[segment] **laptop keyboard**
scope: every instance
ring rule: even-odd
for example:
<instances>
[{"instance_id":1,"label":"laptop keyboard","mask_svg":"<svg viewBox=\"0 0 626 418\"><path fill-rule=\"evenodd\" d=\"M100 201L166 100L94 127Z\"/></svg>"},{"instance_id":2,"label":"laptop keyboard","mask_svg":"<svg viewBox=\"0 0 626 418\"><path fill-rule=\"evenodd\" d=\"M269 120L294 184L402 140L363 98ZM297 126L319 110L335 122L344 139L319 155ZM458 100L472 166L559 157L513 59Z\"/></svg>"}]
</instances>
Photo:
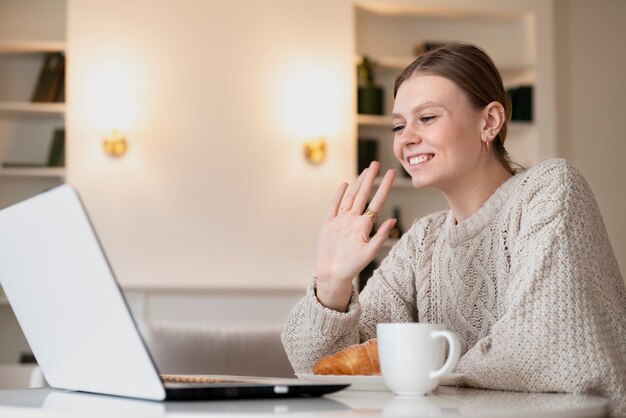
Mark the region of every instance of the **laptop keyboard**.
<instances>
[{"instance_id":1,"label":"laptop keyboard","mask_svg":"<svg viewBox=\"0 0 626 418\"><path fill-rule=\"evenodd\" d=\"M245 383L245 382L233 380L205 376L195 375L160 375L162 382L167 383L198 383L202 384L211 383Z\"/></svg>"}]
</instances>

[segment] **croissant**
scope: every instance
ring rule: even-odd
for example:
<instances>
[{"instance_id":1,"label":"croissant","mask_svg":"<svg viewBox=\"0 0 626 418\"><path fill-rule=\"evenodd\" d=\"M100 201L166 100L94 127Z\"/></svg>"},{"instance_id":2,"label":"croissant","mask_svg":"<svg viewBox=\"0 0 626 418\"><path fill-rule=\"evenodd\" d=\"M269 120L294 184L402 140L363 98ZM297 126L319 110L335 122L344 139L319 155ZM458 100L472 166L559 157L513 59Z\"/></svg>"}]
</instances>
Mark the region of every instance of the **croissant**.
<instances>
[{"instance_id":1,"label":"croissant","mask_svg":"<svg viewBox=\"0 0 626 418\"><path fill-rule=\"evenodd\" d=\"M380 374L380 370L377 341L376 339L371 339L363 343L350 346L332 355L322 358L314 365L313 370L314 374L325 375L371 375Z\"/></svg>"}]
</instances>

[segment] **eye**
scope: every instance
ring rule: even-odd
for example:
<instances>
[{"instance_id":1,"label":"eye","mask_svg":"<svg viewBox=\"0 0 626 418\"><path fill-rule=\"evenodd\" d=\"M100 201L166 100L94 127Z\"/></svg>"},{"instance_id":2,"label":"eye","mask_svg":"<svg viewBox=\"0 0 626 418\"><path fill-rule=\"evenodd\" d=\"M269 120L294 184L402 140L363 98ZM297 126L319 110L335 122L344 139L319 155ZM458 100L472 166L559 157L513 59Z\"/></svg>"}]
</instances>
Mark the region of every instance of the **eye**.
<instances>
[{"instance_id":1,"label":"eye","mask_svg":"<svg viewBox=\"0 0 626 418\"><path fill-rule=\"evenodd\" d=\"M420 120L421 123L426 124L432 123L436 118L438 116L430 115L423 115L425 116L421 116L419 120Z\"/></svg>"},{"instance_id":2,"label":"eye","mask_svg":"<svg viewBox=\"0 0 626 418\"><path fill-rule=\"evenodd\" d=\"M405 126L403 125L397 125L392 127L392 132L397 133L403 130Z\"/></svg>"}]
</instances>

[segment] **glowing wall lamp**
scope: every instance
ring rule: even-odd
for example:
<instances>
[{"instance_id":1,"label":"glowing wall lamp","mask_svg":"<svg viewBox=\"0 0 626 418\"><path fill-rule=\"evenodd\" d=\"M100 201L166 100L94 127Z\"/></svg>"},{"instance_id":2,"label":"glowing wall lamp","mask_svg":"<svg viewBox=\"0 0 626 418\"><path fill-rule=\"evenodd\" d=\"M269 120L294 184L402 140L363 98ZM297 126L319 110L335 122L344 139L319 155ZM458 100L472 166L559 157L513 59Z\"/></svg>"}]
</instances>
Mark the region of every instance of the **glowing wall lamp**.
<instances>
[{"instance_id":1,"label":"glowing wall lamp","mask_svg":"<svg viewBox=\"0 0 626 418\"><path fill-rule=\"evenodd\" d=\"M304 146L305 157L310 163L315 164L319 164L323 163L326 158L327 151L326 142L323 137L320 136L318 139L314 140L307 141Z\"/></svg>"},{"instance_id":2,"label":"glowing wall lamp","mask_svg":"<svg viewBox=\"0 0 626 418\"><path fill-rule=\"evenodd\" d=\"M103 50L98 52L96 51L89 61L90 65L85 72L84 83L89 86L89 97L85 101L87 105L84 110L87 123L97 132L94 136L94 141L101 141L102 150L110 157L120 158L128 152L128 139L125 135L132 127L136 127L140 107L139 100L142 83L142 79L139 75L143 68L132 55L122 50L112 51Z\"/></svg>"},{"instance_id":3,"label":"glowing wall lamp","mask_svg":"<svg viewBox=\"0 0 626 418\"><path fill-rule=\"evenodd\" d=\"M105 137L103 141L103 148L107 155L114 157L119 157L123 156L126 152L128 147L127 138L122 134L116 130L111 130L108 136Z\"/></svg>"},{"instance_id":4,"label":"glowing wall lamp","mask_svg":"<svg viewBox=\"0 0 626 418\"><path fill-rule=\"evenodd\" d=\"M326 140L336 134L339 129L339 115L343 112L340 106L342 102L340 94L342 90L338 72L331 67L317 61L309 63L299 59L297 63L289 63L282 66L280 81L281 88L280 122L287 130L289 136L304 142L304 156L309 163L317 165L322 164L326 159L328 150Z\"/></svg>"}]
</instances>

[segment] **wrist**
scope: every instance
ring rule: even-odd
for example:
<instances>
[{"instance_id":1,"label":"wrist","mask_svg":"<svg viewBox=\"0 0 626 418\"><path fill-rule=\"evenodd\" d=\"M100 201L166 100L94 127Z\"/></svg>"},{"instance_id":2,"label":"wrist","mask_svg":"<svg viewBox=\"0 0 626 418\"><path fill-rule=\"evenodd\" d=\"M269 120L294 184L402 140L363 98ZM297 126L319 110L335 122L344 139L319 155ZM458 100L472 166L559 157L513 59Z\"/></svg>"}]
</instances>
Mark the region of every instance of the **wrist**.
<instances>
[{"instance_id":1,"label":"wrist","mask_svg":"<svg viewBox=\"0 0 626 418\"><path fill-rule=\"evenodd\" d=\"M326 307L341 312L347 312L348 307L352 296L353 289L353 285L351 281L336 281L327 276L316 276L316 284L314 288L315 295L320 303L321 304Z\"/></svg>"}]
</instances>

